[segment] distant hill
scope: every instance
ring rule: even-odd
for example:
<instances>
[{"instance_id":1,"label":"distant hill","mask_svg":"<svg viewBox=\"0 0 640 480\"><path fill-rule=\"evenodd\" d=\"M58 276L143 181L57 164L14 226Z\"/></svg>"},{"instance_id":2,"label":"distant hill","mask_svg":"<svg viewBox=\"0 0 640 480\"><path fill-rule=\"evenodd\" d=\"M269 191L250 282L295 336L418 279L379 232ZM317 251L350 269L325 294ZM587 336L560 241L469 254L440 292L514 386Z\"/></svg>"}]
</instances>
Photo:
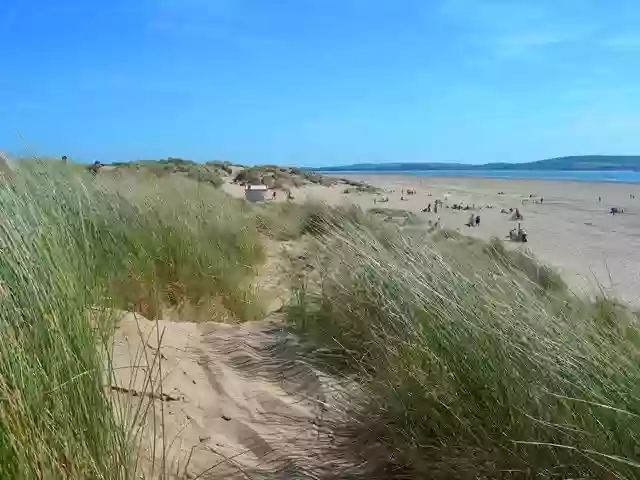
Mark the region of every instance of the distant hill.
<instances>
[{"instance_id":1,"label":"distant hill","mask_svg":"<svg viewBox=\"0 0 640 480\"><path fill-rule=\"evenodd\" d=\"M617 170L634 171L640 171L640 155L628 156L598 155L584 155L582 156L568 156L523 163L491 163L480 165L474 165L458 163L385 163L377 164L371 163L319 168L312 170L327 172L354 171L411 171L434 170L474 170L478 171L487 170L524 170L571 171L584 170L597 171Z\"/></svg>"}]
</instances>

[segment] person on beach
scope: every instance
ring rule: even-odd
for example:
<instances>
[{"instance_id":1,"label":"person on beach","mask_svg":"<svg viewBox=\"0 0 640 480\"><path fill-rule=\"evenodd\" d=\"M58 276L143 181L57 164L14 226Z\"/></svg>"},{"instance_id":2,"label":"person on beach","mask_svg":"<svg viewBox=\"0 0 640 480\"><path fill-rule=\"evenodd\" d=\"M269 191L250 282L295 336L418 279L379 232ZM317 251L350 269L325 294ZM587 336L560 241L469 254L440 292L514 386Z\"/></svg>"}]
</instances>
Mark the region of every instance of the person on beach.
<instances>
[{"instance_id":1,"label":"person on beach","mask_svg":"<svg viewBox=\"0 0 640 480\"><path fill-rule=\"evenodd\" d=\"M477 228L480 224L480 216L478 215L476 215L475 220L475 225Z\"/></svg>"}]
</instances>

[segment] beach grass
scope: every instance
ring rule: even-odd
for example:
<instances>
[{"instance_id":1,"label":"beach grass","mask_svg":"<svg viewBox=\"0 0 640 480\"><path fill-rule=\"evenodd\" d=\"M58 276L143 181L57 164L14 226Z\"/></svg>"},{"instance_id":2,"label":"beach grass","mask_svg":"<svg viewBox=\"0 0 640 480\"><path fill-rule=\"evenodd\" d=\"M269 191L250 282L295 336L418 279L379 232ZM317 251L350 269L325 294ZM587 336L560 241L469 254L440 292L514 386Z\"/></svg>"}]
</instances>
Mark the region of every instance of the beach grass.
<instances>
[{"instance_id":1,"label":"beach grass","mask_svg":"<svg viewBox=\"0 0 640 480\"><path fill-rule=\"evenodd\" d=\"M368 224L372 219L363 210L355 206L346 206L332 207L320 202L309 201L301 204L297 203L280 203L264 206L255 211L256 218L259 230L266 236L280 241L301 239L304 235L319 236L330 234L344 226Z\"/></svg>"},{"instance_id":2,"label":"beach grass","mask_svg":"<svg viewBox=\"0 0 640 480\"><path fill-rule=\"evenodd\" d=\"M336 447L351 466L350 478L599 478L640 478L640 335L637 315L613 299L580 299L571 294L558 274L529 256L505 248L499 241L483 242L446 231L408 231L355 208L333 208L318 203L254 206L226 195L211 182L188 175L138 176L134 170L117 179L51 163L29 162L0 188L0 313L3 331L0 355L0 479L139 479L136 427L142 413L110 397L109 344L118 310L136 311L153 320L183 309L202 314L197 320L236 322L259 319L264 313L254 286L255 271L265 260L265 241L304 241L314 277L299 283L287 312L288 323L306 347L308 361L353 387L342 397L347 420L330 426Z\"/></svg>"},{"instance_id":3,"label":"beach grass","mask_svg":"<svg viewBox=\"0 0 640 480\"><path fill-rule=\"evenodd\" d=\"M309 346L309 357L317 366L358 386L342 406L352 421L335 424L337 444L342 444L345 455L355 455L361 478L610 478L631 479L640 477L640 334L637 317L625 307L609 299L581 300L568 293L553 271L538 267L534 259L507 251L495 241L490 244L457 237L411 240L388 229L382 238L379 231L354 226L334 233L333 241L318 243L317 282L302 283L289 312L289 322Z\"/></svg>"},{"instance_id":4,"label":"beach grass","mask_svg":"<svg viewBox=\"0 0 640 480\"><path fill-rule=\"evenodd\" d=\"M110 367L105 355L114 325L114 309L134 310L154 319L164 309L208 301L212 306L208 319L240 321L260 314L251 293L252 267L264 258L254 225L240 204L208 186L185 179L179 181L199 186L182 195L178 194L185 185L163 183L142 189L128 188L125 181L116 186L67 166L26 162L0 189L0 209L3 220L0 229L0 314L2 326L0 357L0 478L23 479L137 479L134 424L137 418L119 410L108 393Z\"/></svg>"}]
</instances>

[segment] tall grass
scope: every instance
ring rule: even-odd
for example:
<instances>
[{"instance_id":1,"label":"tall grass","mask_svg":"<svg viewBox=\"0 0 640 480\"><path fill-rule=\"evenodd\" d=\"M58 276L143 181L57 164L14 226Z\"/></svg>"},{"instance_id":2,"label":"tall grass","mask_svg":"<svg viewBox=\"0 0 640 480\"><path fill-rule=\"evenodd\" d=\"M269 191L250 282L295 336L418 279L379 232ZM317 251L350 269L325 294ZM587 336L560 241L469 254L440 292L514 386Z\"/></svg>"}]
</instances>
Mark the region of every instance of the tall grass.
<instances>
[{"instance_id":1,"label":"tall grass","mask_svg":"<svg viewBox=\"0 0 640 480\"><path fill-rule=\"evenodd\" d=\"M224 320L217 313L232 319L243 321L259 317L261 312L249 280L255 266L263 261L264 254L253 212L248 209L246 202L234 199L209 186L178 177L163 179L153 182L138 183L135 178L115 183L107 181L102 188L117 193L136 207L135 219L126 222L128 234L134 235L137 248L141 248L143 265L129 272L129 285L119 293L124 294L128 308L134 308L141 302L149 303L150 298L159 298L164 305L180 306L186 303L203 306L208 313L209 320ZM153 318L157 312L141 312ZM153 278L148 278L145 272L153 274ZM225 310L216 309L217 305L222 306Z\"/></svg>"},{"instance_id":2,"label":"tall grass","mask_svg":"<svg viewBox=\"0 0 640 480\"><path fill-rule=\"evenodd\" d=\"M383 228L357 209L333 210L321 205L272 205L257 212L206 184L185 178L166 178L143 182L134 175L116 181L106 176L92 177L62 166L27 164L0 191L0 426L0 479L130 479L138 476L132 418L122 417L105 390L111 371L102 354L114 327L110 307L134 310L152 318L189 306L211 320L240 321L260 317L261 309L253 295L252 274L264 257L260 234L290 241L307 234L318 239L319 260L311 280L299 288L288 317L309 346L320 347L310 358L357 385L345 406L353 421L336 430L336 440L361 458L366 478L640 478L640 335L636 317L621 305L604 298L592 303L572 297L553 271L538 267L533 259L508 252L496 243L488 245L446 235L435 242L423 236L402 236L392 224Z\"/></svg>"},{"instance_id":3,"label":"tall grass","mask_svg":"<svg viewBox=\"0 0 640 480\"><path fill-rule=\"evenodd\" d=\"M250 281L252 266L263 258L255 226L236 203L228 203L211 188L196 191L194 201L167 189L162 197L158 188L169 188L167 184L143 191L130 189L128 193L62 166L53 167L42 164L24 164L9 184L0 185L0 329L0 478L23 479L89 478L120 479L137 478L134 442L130 426L119 417L105 391L109 370L101 353L114 325L108 307L135 309L151 316L165 307L216 299L210 314L240 319L251 314ZM163 201L169 195L172 202Z\"/></svg>"},{"instance_id":4,"label":"tall grass","mask_svg":"<svg viewBox=\"0 0 640 480\"><path fill-rule=\"evenodd\" d=\"M361 457L365 478L640 478L640 333L636 317L614 302L604 299L594 303L577 299L547 277L532 273L532 260L512 257L494 245L478 249L478 242L440 240L437 245L424 238L414 241L387 232L384 238L365 228L348 228L336 233L333 241L322 240L316 274L320 281L301 286L288 316L299 334L314 348L310 356L328 370L348 377L361 387L346 406L353 420L342 432L345 447Z\"/></svg>"},{"instance_id":5,"label":"tall grass","mask_svg":"<svg viewBox=\"0 0 640 480\"><path fill-rule=\"evenodd\" d=\"M331 234L342 226L361 225L370 223L371 219L363 210L356 206L345 206L333 207L320 202L309 201L301 204L297 203L281 203L264 205L254 213L260 232L276 240L284 241L298 239L305 235L320 236Z\"/></svg>"}]
</instances>

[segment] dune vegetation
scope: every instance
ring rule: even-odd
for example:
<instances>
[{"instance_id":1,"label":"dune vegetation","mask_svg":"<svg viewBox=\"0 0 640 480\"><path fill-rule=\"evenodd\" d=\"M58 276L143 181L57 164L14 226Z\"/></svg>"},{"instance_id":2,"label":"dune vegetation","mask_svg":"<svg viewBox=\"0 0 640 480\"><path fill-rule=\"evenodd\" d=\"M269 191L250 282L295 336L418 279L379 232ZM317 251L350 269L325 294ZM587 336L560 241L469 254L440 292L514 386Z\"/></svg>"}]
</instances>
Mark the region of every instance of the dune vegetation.
<instances>
[{"instance_id":1,"label":"dune vegetation","mask_svg":"<svg viewBox=\"0 0 640 480\"><path fill-rule=\"evenodd\" d=\"M100 352L113 327L107 308L136 311L155 319L166 309L179 309L190 302L212 321L245 321L260 316L249 280L254 266L263 260L263 249L256 234L255 223L240 203L211 188L182 190L179 180L149 185L103 182L67 167L24 164L14 178L0 190L0 204L3 220L0 238L3 253L0 259L3 336L0 354L0 398L3 403L0 418L0 478L24 479L45 478L134 478L130 431L116 419L104 391L108 371ZM189 186L200 184L186 180Z\"/></svg>"},{"instance_id":2,"label":"dune vegetation","mask_svg":"<svg viewBox=\"0 0 640 480\"><path fill-rule=\"evenodd\" d=\"M301 286L289 311L289 320L301 337L309 342L311 355L321 367L335 375L345 375L361 387L343 407L353 415L351 424L336 426L346 449L352 454L356 451L368 478L639 478L640 336L637 316L612 300L585 301L571 296L557 274L524 255L509 252L497 241L489 245L462 237L412 240L389 228L382 236L380 231L353 227L317 244L321 283Z\"/></svg>"},{"instance_id":3,"label":"dune vegetation","mask_svg":"<svg viewBox=\"0 0 640 480\"><path fill-rule=\"evenodd\" d=\"M611 298L584 299L573 296L553 269L539 265L532 257L506 249L499 241L487 243L440 230L428 233L352 208L332 208L316 204L250 205L214 187L239 175L228 163L201 164L173 161L140 167L122 164L103 176L51 162L24 162L0 190L3 221L0 233L0 313L3 324L0 355L0 479L140 479L136 450L140 411L113 402L109 394L109 342L115 326L114 311L136 311L151 319L188 317L190 321L237 323L262 319L266 312L254 277L267 259L267 245L281 242L302 244L310 268L301 273L291 266L292 300L284 307L283 326L300 339L306 361L348 387L340 398L339 418L328 414L324 428L330 430L335 442L315 448L328 459L324 469L308 472L309 478L615 478L640 479L640 331L636 313ZM274 181L305 176L273 168ZM162 174L147 175L147 168Z\"/></svg>"}]
</instances>

